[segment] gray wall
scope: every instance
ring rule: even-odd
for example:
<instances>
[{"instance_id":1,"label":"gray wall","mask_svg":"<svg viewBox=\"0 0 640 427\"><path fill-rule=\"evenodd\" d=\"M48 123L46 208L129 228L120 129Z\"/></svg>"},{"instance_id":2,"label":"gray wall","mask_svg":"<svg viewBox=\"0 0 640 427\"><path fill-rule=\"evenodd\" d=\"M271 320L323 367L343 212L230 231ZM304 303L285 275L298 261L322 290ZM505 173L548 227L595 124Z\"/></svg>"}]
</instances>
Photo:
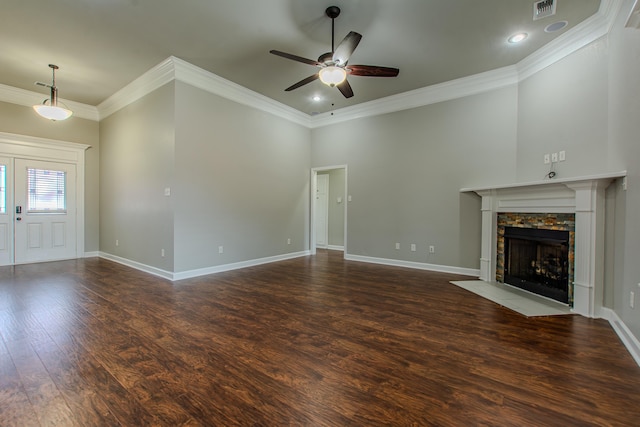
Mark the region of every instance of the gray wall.
<instances>
[{"instance_id":1,"label":"gray wall","mask_svg":"<svg viewBox=\"0 0 640 427\"><path fill-rule=\"evenodd\" d=\"M312 167L324 167L339 164L348 164L350 201L348 208L347 250L349 254L479 269L480 231L480 198L474 195L458 193L464 187L514 182L515 178L517 105L517 87L513 86L492 92L400 112L356 120L316 129L312 133ZM428 254L428 245L435 245L435 254ZM411 243L417 244L417 252L410 252ZM400 250L395 249L395 242L401 243Z\"/></svg>"},{"instance_id":2,"label":"gray wall","mask_svg":"<svg viewBox=\"0 0 640 427\"><path fill-rule=\"evenodd\" d=\"M318 175L324 174L329 175L329 189L328 212L328 246L340 247L344 247L344 231L345 219L344 212L346 203L345 186L345 168L340 169L334 169L318 172ZM341 198L342 202L338 204L338 198Z\"/></svg>"},{"instance_id":3,"label":"gray wall","mask_svg":"<svg viewBox=\"0 0 640 427\"><path fill-rule=\"evenodd\" d=\"M176 85L175 222L175 272L184 271L308 250L310 164L309 129L274 116L203 91L178 81ZM224 246L223 254L218 253L218 246Z\"/></svg>"},{"instance_id":4,"label":"gray wall","mask_svg":"<svg viewBox=\"0 0 640 427\"><path fill-rule=\"evenodd\" d=\"M556 179L622 171L626 168L626 160L619 156L618 149L609 136L613 124L609 121L610 95L609 85L610 47L609 38L602 38L587 46L520 83L519 100L517 167L519 181L529 181L542 180L549 171L549 166L543 163L544 154L566 150L566 161L555 164ZM621 190L621 182L616 182L607 189L605 219L606 223L604 255L605 268L604 275L604 306L613 310L617 305L616 283L622 278L619 274L622 262L618 248L624 244L624 231L626 227L624 216L625 192Z\"/></svg>"},{"instance_id":5,"label":"gray wall","mask_svg":"<svg viewBox=\"0 0 640 427\"><path fill-rule=\"evenodd\" d=\"M556 178L562 178L599 173L610 171L608 135L608 67L607 42L604 38L591 44L521 82L519 86L518 103L517 178L521 182L543 180L550 167L543 162L543 154L557 152L566 150L566 161L555 164Z\"/></svg>"},{"instance_id":6,"label":"gray wall","mask_svg":"<svg viewBox=\"0 0 640 427\"><path fill-rule=\"evenodd\" d=\"M99 248L99 128L98 122L74 117L67 120L54 122L44 119L36 114L31 107L21 106L9 103L0 102L0 131L4 132L38 137L90 145L92 147L85 151L85 252L97 252Z\"/></svg>"},{"instance_id":7,"label":"gray wall","mask_svg":"<svg viewBox=\"0 0 640 427\"><path fill-rule=\"evenodd\" d=\"M174 83L169 83L104 119L100 124L100 247L101 251L164 270L173 272L173 226L174 136ZM171 188L172 196L167 198L163 192L167 187ZM165 249L165 256L161 257L161 249Z\"/></svg>"},{"instance_id":8,"label":"gray wall","mask_svg":"<svg viewBox=\"0 0 640 427\"><path fill-rule=\"evenodd\" d=\"M624 222L624 238L616 241L615 253L616 259L623 259L623 269L616 269L614 300L614 309L636 337L640 337L640 266L638 259L640 252L640 225L638 221L640 209L640 77L640 30L623 28L626 13L634 2L626 0L618 22L609 38L610 63L609 72L609 139L610 153L609 162L612 168L623 168L627 170L627 191L620 190L626 197L616 207L616 218ZM630 291L636 292L635 309L631 309L629 305Z\"/></svg>"}]
</instances>

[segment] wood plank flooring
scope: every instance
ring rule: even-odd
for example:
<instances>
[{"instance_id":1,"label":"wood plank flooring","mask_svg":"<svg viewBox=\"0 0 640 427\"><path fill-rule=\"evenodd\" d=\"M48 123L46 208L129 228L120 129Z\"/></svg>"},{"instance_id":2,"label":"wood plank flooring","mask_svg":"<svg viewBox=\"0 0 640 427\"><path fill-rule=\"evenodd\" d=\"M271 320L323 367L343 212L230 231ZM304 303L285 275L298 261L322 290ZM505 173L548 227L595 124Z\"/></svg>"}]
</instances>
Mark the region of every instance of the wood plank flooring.
<instances>
[{"instance_id":1,"label":"wood plank flooring","mask_svg":"<svg viewBox=\"0 0 640 427\"><path fill-rule=\"evenodd\" d=\"M469 277L344 261L340 252L321 252L317 255L172 283L99 258L0 268L0 426L287 426L633 426L640 421L640 370L607 322L573 315L532 318L525 317L448 283Z\"/></svg>"}]
</instances>

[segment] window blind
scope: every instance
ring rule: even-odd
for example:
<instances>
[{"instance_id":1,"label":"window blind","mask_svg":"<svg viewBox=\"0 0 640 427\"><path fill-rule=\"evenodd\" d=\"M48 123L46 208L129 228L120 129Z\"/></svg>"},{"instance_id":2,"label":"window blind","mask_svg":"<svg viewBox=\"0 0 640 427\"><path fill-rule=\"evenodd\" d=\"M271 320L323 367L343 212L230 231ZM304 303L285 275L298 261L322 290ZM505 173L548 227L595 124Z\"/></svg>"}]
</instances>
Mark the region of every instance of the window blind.
<instances>
[{"instance_id":1,"label":"window blind","mask_svg":"<svg viewBox=\"0 0 640 427\"><path fill-rule=\"evenodd\" d=\"M66 212L66 173L62 171L49 170L28 168L28 174L27 178L28 184L28 205L27 207L29 212Z\"/></svg>"}]
</instances>

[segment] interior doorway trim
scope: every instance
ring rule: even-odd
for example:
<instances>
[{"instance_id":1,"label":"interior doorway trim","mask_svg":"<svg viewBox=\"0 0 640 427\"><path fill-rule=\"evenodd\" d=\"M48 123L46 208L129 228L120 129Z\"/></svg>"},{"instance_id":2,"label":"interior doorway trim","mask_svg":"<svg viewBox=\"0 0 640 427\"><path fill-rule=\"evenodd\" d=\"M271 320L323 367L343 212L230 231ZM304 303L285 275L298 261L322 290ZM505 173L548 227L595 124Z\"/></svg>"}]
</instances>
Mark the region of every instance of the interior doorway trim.
<instances>
[{"instance_id":1,"label":"interior doorway trim","mask_svg":"<svg viewBox=\"0 0 640 427\"><path fill-rule=\"evenodd\" d=\"M84 221L85 167L85 151L92 146L90 145L23 135L0 132L0 156L36 160L49 161L72 164L76 165L76 258L84 258L84 244L85 228Z\"/></svg>"},{"instance_id":2,"label":"interior doorway trim","mask_svg":"<svg viewBox=\"0 0 640 427\"><path fill-rule=\"evenodd\" d=\"M315 196L317 189L317 178L318 172L340 169L344 170L344 219L344 254L347 255L347 233L348 225L347 220L349 194L348 191L348 165L337 165L333 166L311 168L311 173L310 210L309 239L310 245L309 250L311 255L316 255L316 240L315 219L316 200Z\"/></svg>"}]
</instances>

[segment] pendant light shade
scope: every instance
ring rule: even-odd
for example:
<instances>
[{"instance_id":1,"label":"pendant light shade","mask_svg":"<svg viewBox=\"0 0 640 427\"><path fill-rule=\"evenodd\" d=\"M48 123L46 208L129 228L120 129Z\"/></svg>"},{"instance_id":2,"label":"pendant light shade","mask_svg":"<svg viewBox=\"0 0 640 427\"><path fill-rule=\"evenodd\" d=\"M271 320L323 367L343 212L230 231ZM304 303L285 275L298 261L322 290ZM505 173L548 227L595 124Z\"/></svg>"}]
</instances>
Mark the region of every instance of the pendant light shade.
<instances>
[{"instance_id":1,"label":"pendant light shade","mask_svg":"<svg viewBox=\"0 0 640 427\"><path fill-rule=\"evenodd\" d=\"M52 70L53 76L51 85L39 82L36 82L37 85L44 86L50 88L50 98L44 100L42 104L33 105L34 110L42 117L55 121L64 120L70 117L73 113L72 111L59 105L58 100L57 88L55 84L55 72L59 67L53 64L49 64L49 66Z\"/></svg>"}]
</instances>

